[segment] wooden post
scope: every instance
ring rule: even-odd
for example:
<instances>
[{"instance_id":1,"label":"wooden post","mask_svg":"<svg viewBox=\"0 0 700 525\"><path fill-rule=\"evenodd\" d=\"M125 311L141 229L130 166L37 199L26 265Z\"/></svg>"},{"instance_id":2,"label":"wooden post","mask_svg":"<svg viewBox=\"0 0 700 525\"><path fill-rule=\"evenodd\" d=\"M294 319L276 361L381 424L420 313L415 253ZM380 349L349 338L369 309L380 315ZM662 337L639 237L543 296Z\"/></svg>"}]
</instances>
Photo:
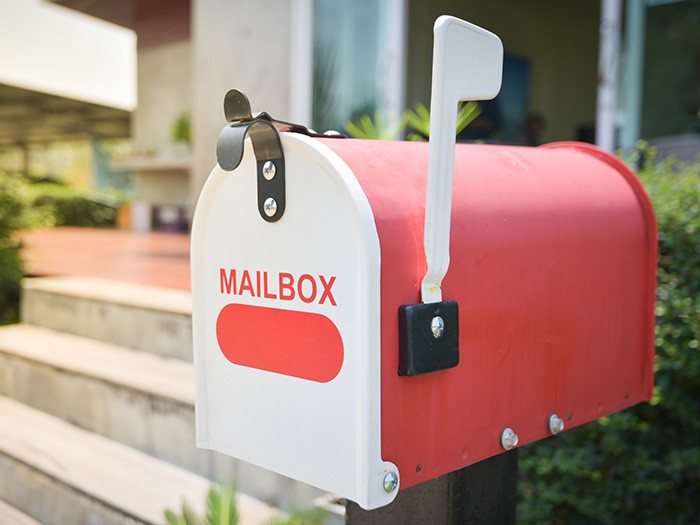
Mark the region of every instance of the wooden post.
<instances>
[{"instance_id":1,"label":"wooden post","mask_svg":"<svg viewBox=\"0 0 700 525\"><path fill-rule=\"evenodd\" d=\"M514 525L516 521L516 487L518 450L514 449L460 470L410 488L400 492L393 503L385 507L371 511L365 511L352 501L346 504L346 525L432 525L493 524Z\"/></svg>"}]
</instances>

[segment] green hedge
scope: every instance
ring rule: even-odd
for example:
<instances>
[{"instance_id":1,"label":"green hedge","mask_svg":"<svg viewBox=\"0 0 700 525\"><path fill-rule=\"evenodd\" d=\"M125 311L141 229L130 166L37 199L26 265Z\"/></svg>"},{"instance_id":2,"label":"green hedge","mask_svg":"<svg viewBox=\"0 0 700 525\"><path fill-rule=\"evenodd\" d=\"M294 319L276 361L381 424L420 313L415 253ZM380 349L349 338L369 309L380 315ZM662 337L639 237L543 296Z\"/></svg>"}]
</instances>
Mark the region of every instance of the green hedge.
<instances>
[{"instance_id":1,"label":"green hedge","mask_svg":"<svg viewBox=\"0 0 700 525\"><path fill-rule=\"evenodd\" d=\"M28 228L66 225L95 227L115 225L116 209L119 203L117 199L102 196L98 198L87 192L52 181L46 181L20 175L0 172L0 325L18 321L18 312L20 281L23 275L20 253L20 244L16 231Z\"/></svg>"},{"instance_id":2,"label":"green hedge","mask_svg":"<svg viewBox=\"0 0 700 525\"><path fill-rule=\"evenodd\" d=\"M700 164L685 166L662 163L641 170L639 174L653 201L659 228L659 256L656 340L655 393L654 400L549 439L524 447L520 452L518 522L525 524L700 524Z\"/></svg>"},{"instance_id":3,"label":"green hedge","mask_svg":"<svg viewBox=\"0 0 700 525\"><path fill-rule=\"evenodd\" d=\"M41 211L32 207L32 197L29 185L25 179L20 176L6 174L0 171L0 325L18 321L19 284L22 277L22 266L19 254L20 243L15 231L20 229L42 224L46 217Z\"/></svg>"},{"instance_id":4,"label":"green hedge","mask_svg":"<svg viewBox=\"0 0 700 525\"><path fill-rule=\"evenodd\" d=\"M101 195L94 194L58 183L39 183L32 185L33 203L35 207L45 209L54 219L54 225L59 226L110 227L116 224L116 211L119 204L118 200Z\"/></svg>"}]
</instances>

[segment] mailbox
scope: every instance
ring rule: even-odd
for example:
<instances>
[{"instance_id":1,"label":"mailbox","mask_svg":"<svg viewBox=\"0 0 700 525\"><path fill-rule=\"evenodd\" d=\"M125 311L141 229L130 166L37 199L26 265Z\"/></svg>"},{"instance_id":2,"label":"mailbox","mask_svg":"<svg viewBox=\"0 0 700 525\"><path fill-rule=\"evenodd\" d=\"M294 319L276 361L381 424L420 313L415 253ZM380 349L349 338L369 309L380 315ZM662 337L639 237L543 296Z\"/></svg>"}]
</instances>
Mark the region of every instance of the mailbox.
<instances>
[{"instance_id":1,"label":"mailbox","mask_svg":"<svg viewBox=\"0 0 700 525\"><path fill-rule=\"evenodd\" d=\"M386 505L403 489L651 398L653 385L656 228L651 204L637 177L616 157L584 143L558 143L535 147L455 144L443 138L453 131L457 99L495 96L493 85L475 94L456 91L447 84L438 87L434 68L432 142L373 141L321 137L298 126L277 122L264 113L253 118L245 96L232 90L225 99L228 124L218 140L218 163L205 184L193 218L191 258L198 446L223 452L351 499L368 510ZM436 25L436 51L440 23L448 27L447 44L452 37L476 40L480 59L493 55L495 92L500 84L500 41L489 33L455 19L441 18ZM448 69L470 53L459 52L434 66ZM435 154L447 155L435 176ZM443 111L437 106L436 96L448 100ZM437 129L447 119L445 135Z\"/></svg>"}]
</instances>

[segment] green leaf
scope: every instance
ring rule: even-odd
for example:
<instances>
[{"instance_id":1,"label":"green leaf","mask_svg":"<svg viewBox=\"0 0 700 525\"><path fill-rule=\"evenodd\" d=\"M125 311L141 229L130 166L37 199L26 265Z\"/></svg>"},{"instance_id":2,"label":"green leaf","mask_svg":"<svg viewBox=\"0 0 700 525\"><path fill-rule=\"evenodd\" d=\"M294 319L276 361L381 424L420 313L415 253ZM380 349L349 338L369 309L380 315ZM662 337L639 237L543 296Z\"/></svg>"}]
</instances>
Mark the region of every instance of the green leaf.
<instances>
[{"instance_id":1,"label":"green leaf","mask_svg":"<svg viewBox=\"0 0 700 525\"><path fill-rule=\"evenodd\" d=\"M321 525L327 521L329 515L327 511L317 508L313 508L315 509L295 511L290 516L277 517L270 521L269 525Z\"/></svg>"},{"instance_id":2,"label":"green leaf","mask_svg":"<svg viewBox=\"0 0 700 525\"><path fill-rule=\"evenodd\" d=\"M180 514L177 514L169 509L165 510L164 515L167 525L205 525L205 522L199 517L196 514L187 502L183 502Z\"/></svg>"},{"instance_id":3,"label":"green leaf","mask_svg":"<svg viewBox=\"0 0 700 525\"><path fill-rule=\"evenodd\" d=\"M207 508L206 521L207 525L236 525L239 519L237 509L235 497L236 489L234 485L229 485L215 484L209 491L207 498Z\"/></svg>"},{"instance_id":4,"label":"green leaf","mask_svg":"<svg viewBox=\"0 0 700 525\"><path fill-rule=\"evenodd\" d=\"M408 140L417 141L424 141L428 139L430 131L430 113L424 104L418 102L413 110L407 110L399 122L394 124L385 119L381 113L376 111L373 118L366 114L359 118L357 122L347 122L346 129L348 135L354 138L388 140L393 140L399 138L407 126L411 129L407 135ZM476 102L468 102L460 105L457 118L456 135L462 131L480 114L481 110Z\"/></svg>"},{"instance_id":5,"label":"green leaf","mask_svg":"<svg viewBox=\"0 0 700 525\"><path fill-rule=\"evenodd\" d=\"M405 118L403 118L397 123L392 123L379 112L375 112L373 118L366 114L361 117L356 123L348 122L345 127L348 135L354 138L382 140L393 140L399 138L405 127Z\"/></svg>"},{"instance_id":6,"label":"green leaf","mask_svg":"<svg viewBox=\"0 0 700 525\"><path fill-rule=\"evenodd\" d=\"M428 140L430 132L430 114L425 105L419 102L416 105L414 110L407 110L406 115L406 121L408 126L414 130L409 134L409 140ZM476 119L481 112L480 108L476 102L470 101L460 105L458 112L456 129L455 134L459 134L470 124Z\"/></svg>"}]
</instances>

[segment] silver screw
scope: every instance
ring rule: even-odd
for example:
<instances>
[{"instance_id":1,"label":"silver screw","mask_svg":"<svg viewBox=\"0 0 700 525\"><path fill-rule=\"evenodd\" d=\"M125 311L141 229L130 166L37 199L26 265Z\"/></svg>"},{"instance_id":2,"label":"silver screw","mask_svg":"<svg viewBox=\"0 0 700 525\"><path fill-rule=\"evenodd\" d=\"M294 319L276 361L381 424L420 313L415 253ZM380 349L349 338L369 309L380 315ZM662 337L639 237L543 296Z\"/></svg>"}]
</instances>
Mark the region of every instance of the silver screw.
<instances>
[{"instance_id":1,"label":"silver screw","mask_svg":"<svg viewBox=\"0 0 700 525\"><path fill-rule=\"evenodd\" d=\"M563 431L565 427L564 420L556 414L551 414L548 420L548 428L551 434L555 435Z\"/></svg>"},{"instance_id":2,"label":"silver screw","mask_svg":"<svg viewBox=\"0 0 700 525\"><path fill-rule=\"evenodd\" d=\"M266 180L271 180L275 177L276 173L276 166L273 162L268 160L264 164L262 170L263 175Z\"/></svg>"},{"instance_id":3,"label":"silver screw","mask_svg":"<svg viewBox=\"0 0 700 525\"><path fill-rule=\"evenodd\" d=\"M441 337L443 335L445 326L443 318L439 316L434 316L431 322L431 330L433 335L436 339Z\"/></svg>"},{"instance_id":4,"label":"silver screw","mask_svg":"<svg viewBox=\"0 0 700 525\"><path fill-rule=\"evenodd\" d=\"M398 486L398 482L399 482L397 473L392 472L388 472L385 476L383 482L383 487L386 493L390 493L396 490Z\"/></svg>"},{"instance_id":5,"label":"silver screw","mask_svg":"<svg viewBox=\"0 0 700 525\"><path fill-rule=\"evenodd\" d=\"M269 217L273 217L276 214L278 207L277 203L275 199L269 196L264 202L263 206L265 214Z\"/></svg>"},{"instance_id":6,"label":"silver screw","mask_svg":"<svg viewBox=\"0 0 700 525\"><path fill-rule=\"evenodd\" d=\"M501 437L501 443L502 447L506 450L510 450L518 445L518 437L512 428L508 427L503 430Z\"/></svg>"}]
</instances>

